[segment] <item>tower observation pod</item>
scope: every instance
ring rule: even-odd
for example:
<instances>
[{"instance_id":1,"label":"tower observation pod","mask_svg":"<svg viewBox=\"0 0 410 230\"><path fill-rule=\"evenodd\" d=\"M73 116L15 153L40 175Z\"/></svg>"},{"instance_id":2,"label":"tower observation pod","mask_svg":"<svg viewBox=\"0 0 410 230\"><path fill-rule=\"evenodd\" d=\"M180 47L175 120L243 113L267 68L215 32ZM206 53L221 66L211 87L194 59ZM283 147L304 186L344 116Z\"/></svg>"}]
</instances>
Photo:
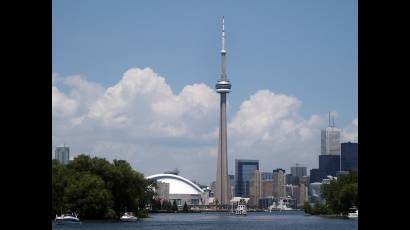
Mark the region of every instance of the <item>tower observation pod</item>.
<instances>
[{"instance_id":1,"label":"tower observation pod","mask_svg":"<svg viewBox=\"0 0 410 230\"><path fill-rule=\"evenodd\" d=\"M226 71L225 66L226 68L225 60L226 56L225 43L225 39L224 20L224 16L222 19L222 38L221 57L221 77L219 81L217 82L216 87L216 92L221 93L229 93L231 88L231 84L230 83L228 79L227 81Z\"/></svg>"}]
</instances>

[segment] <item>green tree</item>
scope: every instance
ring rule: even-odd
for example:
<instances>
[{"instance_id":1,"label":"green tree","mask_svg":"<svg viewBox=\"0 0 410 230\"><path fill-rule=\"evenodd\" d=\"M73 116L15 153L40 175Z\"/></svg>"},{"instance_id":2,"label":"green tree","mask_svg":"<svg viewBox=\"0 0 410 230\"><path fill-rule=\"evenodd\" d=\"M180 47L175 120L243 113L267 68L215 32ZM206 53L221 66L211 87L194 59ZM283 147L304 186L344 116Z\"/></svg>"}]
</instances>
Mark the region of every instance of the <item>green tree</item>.
<instances>
[{"instance_id":1,"label":"green tree","mask_svg":"<svg viewBox=\"0 0 410 230\"><path fill-rule=\"evenodd\" d=\"M327 206L324 204L319 203L321 202L316 202L313 208L312 209L312 214L318 215L329 214L329 210Z\"/></svg>"},{"instance_id":2,"label":"green tree","mask_svg":"<svg viewBox=\"0 0 410 230\"><path fill-rule=\"evenodd\" d=\"M111 195L110 191L105 188L104 181L100 177L91 174L87 172L82 172L78 173L74 173L69 179L68 185L65 189L64 203L66 203L68 209L72 211L78 212L79 216L83 216L89 218L103 218L107 213L113 204L111 199Z\"/></svg>"},{"instance_id":3,"label":"green tree","mask_svg":"<svg viewBox=\"0 0 410 230\"><path fill-rule=\"evenodd\" d=\"M325 200L329 211L333 214L342 214L346 215L349 209L353 206L358 206L358 187L357 189L358 181L357 172L351 172L350 174L341 176L337 179L332 179L329 184L323 184L321 191L322 196Z\"/></svg>"},{"instance_id":4,"label":"green tree","mask_svg":"<svg viewBox=\"0 0 410 230\"><path fill-rule=\"evenodd\" d=\"M311 212L311 207L309 203L308 202L304 202L304 212L310 214L311 214L312 210Z\"/></svg>"},{"instance_id":5,"label":"green tree","mask_svg":"<svg viewBox=\"0 0 410 230\"><path fill-rule=\"evenodd\" d=\"M189 210L187 203L185 201L183 208L183 212L188 212Z\"/></svg>"},{"instance_id":6,"label":"green tree","mask_svg":"<svg viewBox=\"0 0 410 230\"><path fill-rule=\"evenodd\" d=\"M171 212L172 210L172 203L171 205L170 200L169 202L168 200L164 202L164 208L167 212Z\"/></svg>"},{"instance_id":7,"label":"green tree","mask_svg":"<svg viewBox=\"0 0 410 230\"><path fill-rule=\"evenodd\" d=\"M125 207L130 211L145 211L144 208L152 200L155 183L144 178L144 175L132 169L128 162L121 160L115 160L111 163L102 158L86 156L82 154L75 158L66 165L62 165L55 160L52 161L52 218L57 213L63 212L69 209L80 212L80 216L86 218L100 218L104 217L111 218L116 218L124 212ZM144 212L140 216L147 216Z\"/></svg>"},{"instance_id":8,"label":"green tree","mask_svg":"<svg viewBox=\"0 0 410 230\"><path fill-rule=\"evenodd\" d=\"M53 160L52 163L52 211L51 216L52 218L57 214L61 214L59 213L65 210L63 199L64 195L64 190L67 184L67 180L66 175L67 173L65 167L56 160Z\"/></svg>"},{"instance_id":9,"label":"green tree","mask_svg":"<svg viewBox=\"0 0 410 230\"><path fill-rule=\"evenodd\" d=\"M176 200L174 200L172 206L172 210L173 212L177 212L178 211L178 207L176 203Z\"/></svg>"}]
</instances>

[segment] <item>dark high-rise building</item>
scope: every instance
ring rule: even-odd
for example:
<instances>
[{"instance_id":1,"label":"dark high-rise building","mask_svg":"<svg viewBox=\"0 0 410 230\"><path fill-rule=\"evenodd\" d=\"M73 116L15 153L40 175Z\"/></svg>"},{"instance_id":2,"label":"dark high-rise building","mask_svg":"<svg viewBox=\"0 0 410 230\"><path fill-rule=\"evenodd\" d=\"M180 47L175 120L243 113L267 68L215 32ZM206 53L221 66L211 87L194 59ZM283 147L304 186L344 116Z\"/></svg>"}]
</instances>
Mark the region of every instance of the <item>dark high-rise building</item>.
<instances>
[{"instance_id":1,"label":"dark high-rise building","mask_svg":"<svg viewBox=\"0 0 410 230\"><path fill-rule=\"evenodd\" d=\"M295 164L297 165L291 167L291 174L294 176L299 178L300 179L304 176L308 175L307 174L307 168L303 166L298 165L300 164Z\"/></svg>"},{"instance_id":2,"label":"dark high-rise building","mask_svg":"<svg viewBox=\"0 0 410 230\"><path fill-rule=\"evenodd\" d=\"M292 174L286 174L286 184L297 185L299 184L299 177L295 176Z\"/></svg>"},{"instance_id":3,"label":"dark high-rise building","mask_svg":"<svg viewBox=\"0 0 410 230\"><path fill-rule=\"evenodd\" d=\"M317 169L311 169L310 172L310 183L321 182L322 180L322 176L319 169L315 168Z\"/></svg>"},{"instance_id":4,"label":"dark high-rise building","mask_svg":"<svg viewBox=\"0 0 410 230\"><path fill-rule=\"evenodd\" d=\"M346 143L342 143L341 146L341 170L344 171L357 171L358 169L358 143L354 143L348 142Z\"/></svg>"},{"instance_id":5,"label":"dark high-rise building","mask_svg":"<svg viewBox=\"0 0 410 230\"><path fill-rule=\"evenodd\" d=\"M322 179L327 177L328 175L335 176L336 176L336 172L340 171L340 155L319 155L319 166L320 174L322 175Z\"/></svg>"},{"instance_id":6,"label":"dark high-rise building","mask_svg":"<svg viewBox=\"0 0 410 230\"><path fill-rule=\"evenodd\" d=\"M259 161L257 160L240 160L236 159L235 162L235 196L244 197L249 197L250 187L250 181L253 176L255 170L259 170Z\"/></svg>"}]
</instances>

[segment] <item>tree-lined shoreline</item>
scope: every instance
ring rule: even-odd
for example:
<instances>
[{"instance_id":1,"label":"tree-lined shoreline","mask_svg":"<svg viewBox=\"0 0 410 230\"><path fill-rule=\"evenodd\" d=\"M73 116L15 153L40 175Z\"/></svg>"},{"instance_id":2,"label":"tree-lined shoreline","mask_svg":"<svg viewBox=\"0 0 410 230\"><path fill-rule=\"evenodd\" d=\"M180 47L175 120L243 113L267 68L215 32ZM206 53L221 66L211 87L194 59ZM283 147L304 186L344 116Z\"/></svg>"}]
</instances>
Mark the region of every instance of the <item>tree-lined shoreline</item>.
<instances>
[{"instance_id":1,"label":"tree-lined shoreline","mask_svg":"<svg viewBox=\"0 0 410 230\"><path fill-rule=\"evenodd\" d=\"M325 202L321 203L317 202L312 206L307 202L305 202L304 207L304 211L309 214L315 215L332 216L346 216L348 213L350 208L354 206L358 208L359 207L358 192L358 177L357 172L353 171L346 175L342 175L336 179L331 179L328 184L322 184L321 191L321 195Z\"/></svg>"},{"instance_id":2,"label":"tree-lined shoreline","mask_svg":"<svg viewBox=\"0 0 410 230\"><path fill-rule=\"evenodd\" d=\"M83 154L78 156L65 165L61 164L56 160L52 160L52 208L51 217L53 218L62 212L71 211L78 213L79 217L83 219L116 219L123 214L125 210L133 212L140 218L148 216L146 206L151 200L154 194L153 189L155 182L145 179L144 175L134 170L127 161L121 160L114 160L112 163L103 158L93 157Z\"/></svg>"}]
</instances>

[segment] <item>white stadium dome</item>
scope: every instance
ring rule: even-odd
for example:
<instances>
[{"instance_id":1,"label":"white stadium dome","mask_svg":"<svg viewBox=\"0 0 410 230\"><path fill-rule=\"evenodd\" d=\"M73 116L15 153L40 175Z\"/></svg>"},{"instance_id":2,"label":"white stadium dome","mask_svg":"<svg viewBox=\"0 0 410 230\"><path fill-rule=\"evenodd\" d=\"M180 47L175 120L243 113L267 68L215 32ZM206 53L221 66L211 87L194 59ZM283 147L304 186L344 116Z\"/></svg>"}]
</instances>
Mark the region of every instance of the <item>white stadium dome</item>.
<instances>
[{"instance_id":1,"label":"white stadium dome","mask_svg":"<svg viewBox=\"0 0 410 230\"><path fill-rule=\"evenodd\" d=\"M153 179L160 182L167 183L169 184L169 194L183 194L202 195L200 194L204 192L203 191L200 187L189 180L183 177L177 175L171 174L157 174L149 176L148 175L147 179Z\"/></svg>"}]
</instances>

